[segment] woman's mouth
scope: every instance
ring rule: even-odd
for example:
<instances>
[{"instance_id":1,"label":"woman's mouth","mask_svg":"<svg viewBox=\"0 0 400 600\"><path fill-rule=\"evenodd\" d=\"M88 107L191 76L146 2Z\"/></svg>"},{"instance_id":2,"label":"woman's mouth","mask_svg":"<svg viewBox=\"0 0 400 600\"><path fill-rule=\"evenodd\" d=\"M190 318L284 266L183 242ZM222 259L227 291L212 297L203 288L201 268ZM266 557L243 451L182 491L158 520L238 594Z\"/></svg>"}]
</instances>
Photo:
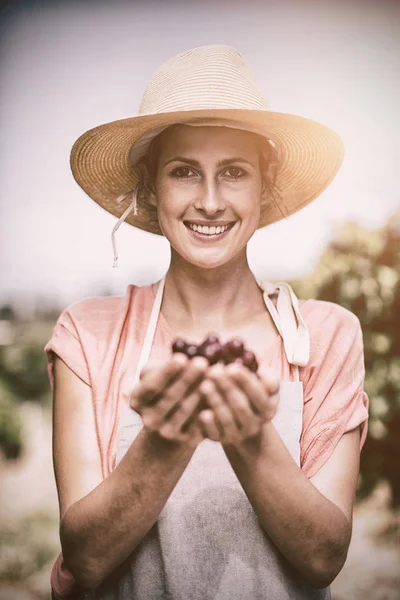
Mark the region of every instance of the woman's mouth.
<instances>
[{"instance_id":1,"label":"woman's mouth","mask_svg":"<svg viewBox=\"0 0 400 600\"><path fill-rule=\"evenodd\" d=\"M185 226L189 229L191 233L196 239L200 239L204 241L218 240L225 236L233 226L234 226L235 222L227 223L220 225L202 225L194 223L189 222L185 222Z\"/></svg>"}]
</instances>

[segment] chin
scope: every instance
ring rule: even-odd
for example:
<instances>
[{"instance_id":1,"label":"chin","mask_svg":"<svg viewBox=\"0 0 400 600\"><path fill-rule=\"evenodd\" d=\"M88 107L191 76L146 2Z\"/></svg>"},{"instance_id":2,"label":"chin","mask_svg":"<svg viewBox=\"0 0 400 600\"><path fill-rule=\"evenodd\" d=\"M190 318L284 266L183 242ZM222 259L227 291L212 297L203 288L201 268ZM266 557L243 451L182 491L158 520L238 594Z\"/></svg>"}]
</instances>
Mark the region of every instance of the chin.
<instances>
[{"instance_id":1,"label":"chin","mask_svg":"<svg viewBox=\"0 0 400 600\"><path fill-rule=\"evenodd\" d=\"M224 266L227 262L223 261L207 262L207 263L199 261L198 262L192 261L190 261L190 264L194 267L199 268L205 270L211 270L220 267Z\"/></svg>"},{"instance_id":2,"label":"chin","mask_svg":"<svg viewBox=\"0 0 400 600\"><path fill-rule=\"evenodd\" d=\"M215 268L223 265L227 261L221 260L206 260L199 258L187 257L183 257L186 262L190 265L194 267L204 269L206 270Z\"/></svg>"},{"instance_id":3,"label":"chin","mask_svg":"<svg viewBox=\"0 0 400 600\"><path fill-rule=\"evenodd\" d=\"M229 255L219 256L209 256L204 252L202 256L199 256L199 252L195 255L187 254L180 254L181 258L182 258L189 264L196 268L207 270L215 269L221 267L225 266L235 260L238 256L238 254L233 256Z\"/></svg>"}]
</instances>

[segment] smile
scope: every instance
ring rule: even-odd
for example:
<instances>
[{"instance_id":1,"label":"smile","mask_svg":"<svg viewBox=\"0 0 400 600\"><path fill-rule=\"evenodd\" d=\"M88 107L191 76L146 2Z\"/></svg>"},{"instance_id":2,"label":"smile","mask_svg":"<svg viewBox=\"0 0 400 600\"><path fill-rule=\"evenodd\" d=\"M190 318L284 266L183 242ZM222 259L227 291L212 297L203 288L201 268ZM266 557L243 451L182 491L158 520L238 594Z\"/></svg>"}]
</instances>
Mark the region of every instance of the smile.
<instances>
[{"instance_id":1,"label":"smile","mask_svg":"<svg viewBox=\"0 0 400 600\"><path fill-rule=\"evenodd\" d=\"M215 236L223 233L233 226L234 223L218 226L196 225L198 224L187 223L187 227L193 231L199 233L203 235L211 236Z\"/></svg>"}]
</instances>

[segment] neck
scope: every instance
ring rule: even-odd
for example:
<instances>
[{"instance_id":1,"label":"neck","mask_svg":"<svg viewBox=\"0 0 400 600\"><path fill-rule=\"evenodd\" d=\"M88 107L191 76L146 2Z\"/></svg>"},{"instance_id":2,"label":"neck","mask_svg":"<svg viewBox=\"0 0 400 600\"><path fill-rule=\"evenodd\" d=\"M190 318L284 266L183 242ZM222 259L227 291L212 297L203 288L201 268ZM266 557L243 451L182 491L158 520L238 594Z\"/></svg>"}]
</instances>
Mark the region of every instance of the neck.
<instances>
[{"instance_id":1,"label":"neck","mask_svg":"<svg viewBox=\"0 0 400 600\"><path fill-rule=\"evenodd\" d=\"M205 333L212 331L228 331L233 330L251 316L255 315L259 311L265 311L262 295L254 276L249 267L246 254L227 264L213 269L206 269L195 267L187 263L173 253L170 267L166 276L165 291L162 308L164 316L179 336L189 331L192 337L200 337Z\"/></svg>"}]
</instances>

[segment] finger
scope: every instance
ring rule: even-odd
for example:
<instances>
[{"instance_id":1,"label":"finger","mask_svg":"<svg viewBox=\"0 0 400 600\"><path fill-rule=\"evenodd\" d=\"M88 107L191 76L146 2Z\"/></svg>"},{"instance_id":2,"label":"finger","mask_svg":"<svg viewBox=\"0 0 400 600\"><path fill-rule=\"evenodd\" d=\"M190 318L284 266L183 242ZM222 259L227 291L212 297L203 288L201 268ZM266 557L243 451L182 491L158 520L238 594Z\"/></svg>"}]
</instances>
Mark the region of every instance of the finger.
<instances>
[{"instance_id":1,"label":"finger","mask_svg":"<svg viewBox=\"0 0 400 600\"><path fill-rule=\"evenodd\" d=\"M204 431L205 436L203 436L215 441L220 441L220 432L217 425L214 413L211 409L207 409L200 412L198 416L198 420L199 420Z\"/></svg>"},{"instance_id":2,"label":"finger","mask_svg":"<svg viewBox=\"0 0 400 600\"><path fill-rule=\"evenodd\" d=\"M196 390L196 384L200 382L208 366L206 359L200 357L196 357L191 360L187 360L185 367L173 381L171 385L166 387L158 396L155 396L155 401L144 406L141 411L142 418L145 426L150 429L155 430L159 429L165 421L171 420L175 412L179 412L183 401L186 397ZM169 424L163 427L163 436L168 437L174 436L179 429L173 429L173 424ZM190 411L190 400L188 412L183 411L183 419L186 420ZM198 403L198 399L194 401Z\"/></svg>"},{"instance_id":3,"label":"finger","mask_svg":"<svg viewBox=\"0 0 400 600\"><path fill-rule=\"evenodd\" d=\"M229 378L233 379L242 390L249 400L253 410L264 420L271 420L275 414L279 397L277 393L270 393L269 390L274 390L279 389L279 382L276 386L276 377L265 384L263 380L254 376L249 370L239 365L232 364L226 367L226 372Z\"/></svg>"},{"instance_id":4,"label":"finger","mask_svg":"<svg viewBox=\"0 0 400 600\"><path fill-rule=\"evenodd\" d=\"M216 423L220 433L220 442L232 443L240 437L238 427L235 421L231 410L228 404L223 399L216 387L214 382L209 379L205 379L199 386L200 391L205 398L208 405L214 412Z\"/></svg>"},{"instance_id":5,"label":"finger","mask_svg":"<svg viewBox=\"0 0 400 600\"><path fill-rule=\"evenodd\" d=\"M208 367L208 361L202 357L195 357L189 361L188 359L184 368L179 374L164 391L161 399L159 400L158 405L161 411L165 414L169 413L172 410L176 410L183 399L194 391L204 376Z\"/></svg>"},{"instance_id":6,"label":"finger","mask_svg":"<svg viewBox=\"0 0 400 600\"><path fill-rule=\"evenodd\" d=\"M172 438L177 436L187 430L189 425L192 420L201 401L201 396L198 390L196 390L181 401L176 408L176 409L171 415L171 412L164 415L163 421L160 425L160 434L167 438Z\"/></svg>"},{"instance_id":7,"label":"finger","mask_svg":"<svg viewBox=\"0 0 400 600\"><path fill-rule=\"evenodd\" d=\"M165 365L162 363L147 363L142 369L139 376L139 379L142 379L151 372Z\"/></svg>"},{"instance_id":8,"label":"finger","mask_svg":"<svg viewBox=\"0 0 400 600\"><path fill-rule=\"evenodd\" d=\"M276 394L279 390L280 384L280 380L275 370L270 368L264 368L259 371L260 378L268 394Z\"/></svg>"},{"instance_id":9,"label":"finger","mask_svg":"<svg viewBox=\"0 0 400 600\"><path fill-rule=\"evenodd\" d=\"M232 413L240 431L242 438L254 435L260 431L262 421L258 413L254 412L252 405L246 393L242 390L234 379L230 377L226 368L222 372L213 371L213 381L218 391L231 408Z\"/></svg>"},{"instance_id":10,"label":"finger","mask_svg":"<svg viewBox=\"0 0 400 600\"><path fill-rule=\"evenodd\" d=\"M165 387L169 385L184 369L189 360L185 355L176 353L163 366L144 370L143 376L131 392L130 399L130 405L134 410L136 407L152 403L155 400Z\"/></svg>"}]
</instances>

